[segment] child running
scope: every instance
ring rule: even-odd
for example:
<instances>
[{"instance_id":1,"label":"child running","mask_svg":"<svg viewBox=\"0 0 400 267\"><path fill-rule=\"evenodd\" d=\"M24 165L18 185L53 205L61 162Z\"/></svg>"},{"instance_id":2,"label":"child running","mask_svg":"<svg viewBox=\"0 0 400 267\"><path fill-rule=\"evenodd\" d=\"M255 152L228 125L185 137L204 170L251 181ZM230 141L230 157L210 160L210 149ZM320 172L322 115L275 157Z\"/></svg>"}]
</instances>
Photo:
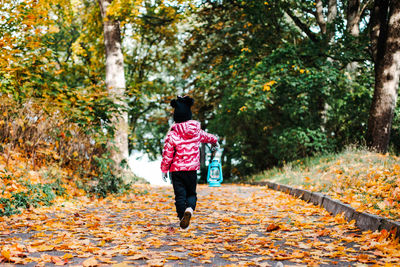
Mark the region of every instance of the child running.
<instances>
[{"instance_id":1,"label":"child running","mask_svg":"<svg viewBox=\"0 0 400 267\"><path fill-rule=\"evenodd\" d=\"M196 206L197 196L196 192L197 180L197 172L200 168L200 154L199 149L200 143L212 143L214 150L218 145L217 138L213 135L201 130L200 123L192 119L191 107L194 103L194 100L188 96L173 99L170 103L174 110L173 118L175 123L171 127L166 137L162 157L161 168L163 181L167 181L169 171L173 186L175 197L175 203L177 215L180 221L180 228L185 229L189 226L191 218Z\"/></svg>"}]
</instances>

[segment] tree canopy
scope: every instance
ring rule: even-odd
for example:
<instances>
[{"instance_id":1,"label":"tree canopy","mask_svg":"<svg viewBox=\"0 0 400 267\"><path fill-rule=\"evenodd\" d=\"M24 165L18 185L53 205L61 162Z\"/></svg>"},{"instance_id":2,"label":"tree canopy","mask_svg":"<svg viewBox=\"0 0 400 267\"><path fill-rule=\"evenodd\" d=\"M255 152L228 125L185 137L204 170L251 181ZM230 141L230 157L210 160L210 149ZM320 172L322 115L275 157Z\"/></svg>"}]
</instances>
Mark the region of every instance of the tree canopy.
<instances>
[{"instance_id":1,"label":"tree canopy","mask_svg":"<svg viewBox=\"0 0 400 267\"><path fill-rule=\"evenodd\" d=\"M368 121L376 83L376 59L379 35L375 30L377 21L374 16L377 6L372 0L260 1L219 0L189 1L151 1L119 0L107 1L107 13L102 15L100 2L92 0L56 0L22 1L5 1L0 8L0 95L2 102L0 124L2 143L23 148L34 158L40 158L39 153L57 153L55 162L81 170L80 176L88 180L98 177L95 173L108 172L110 139L118 127L113 122L113 115L127 113L129 151L142 150L153 159L160 156L164 137L172 122L169 101L177 95L188 94L195 98L194 118L200 121L205 129L219 136L223 148L222 161L226 178L237 179L294 160L326 152L339 151L349 144L366 145ZM124 92L117 99L106 88L106 50L103 25L111 20L117 22L120 35L124 77ZM389 150L396 153L400 150L399 129L399 109L394 107L392 133ZM388 19L380 24L383 30L393 27L389 19L397 10L394 1L387 1L387 5L379 6Z\"/></svg>"}]
</instances>

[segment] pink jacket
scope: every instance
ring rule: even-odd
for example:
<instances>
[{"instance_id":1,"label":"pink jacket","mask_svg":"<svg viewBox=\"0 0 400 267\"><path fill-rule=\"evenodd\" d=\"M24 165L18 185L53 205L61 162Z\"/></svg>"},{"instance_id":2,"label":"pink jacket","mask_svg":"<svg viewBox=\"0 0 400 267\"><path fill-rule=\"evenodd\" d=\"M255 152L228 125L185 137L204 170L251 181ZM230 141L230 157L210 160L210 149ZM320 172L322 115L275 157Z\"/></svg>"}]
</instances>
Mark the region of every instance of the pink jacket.
<instances>
[{"instance_id":1,"label":"pink jacket","mask_svg":"<svg viewBox=\"0 0 400 267\"><path fill-rule=\"evenodd\" d=\"M162 172L186 171L199 170L200 168L200 156L199 147L200 143L210 143L214 144L217 142L217 138L213 135L201 130L199 121L190 120L185 122L173 124L167 135L164 146L161 167Z\"/></svg>"}]
</instances>

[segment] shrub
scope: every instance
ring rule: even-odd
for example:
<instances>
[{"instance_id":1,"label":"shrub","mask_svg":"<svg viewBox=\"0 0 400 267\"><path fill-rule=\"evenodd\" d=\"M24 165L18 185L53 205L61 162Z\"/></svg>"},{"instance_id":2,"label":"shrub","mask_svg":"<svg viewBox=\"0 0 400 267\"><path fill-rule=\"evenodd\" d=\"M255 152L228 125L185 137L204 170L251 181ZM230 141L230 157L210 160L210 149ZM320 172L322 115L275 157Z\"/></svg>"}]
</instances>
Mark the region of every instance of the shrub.
<instances>
[{"instance_id":1,"label":"shrub","mask_svg":"<svg viewBox=\"0 0 400 267\"><path fill-rule=\"evenodd\" d=\"M113 166L113 161L105 154L101 157L94 156L94 158L99 169L99 175L95 177L88 187L84 189L89 193L93 194L99 197L106 197L110 193L115 194L122 193L130 188L131 184L125 184L122 177L114 174L111 170L109 166Z\"/></svg>"},{"instance_id":2,"label":"shrub","mask_svg":"<svg viewBox=\"0 0 400 267\"><path fill-rule=\"evenodd\" d=\"M2 193L3 197L0 197L0 216L9 216L15 214L19 214L21 211L21 209L26 209L32 207L37 207L43 205L47 206L51 205L56 196L60 196L65 194L65 188L62 187L60 181L56 181L52 183L39 184L32 184L26 181L19 179L18 181L21 186L18 190L11 192L5 193L6 188L4 188ZM16 178L9 175L5 175L1 180L15 180Z\"/></svg>"},{"instance_id":3,"label":"shrub","mask_svg":"<svg viewBox=\"0 0 400 267\"><path fill-rule=\"evenodd\" d=\"M288 128L290 129L285 129L282 133L272 136L272 141L271 139L270 146L271 154L275 155L278 160L285 161L289 161L313 155L317 153L324 153L328 152L332 150L332 146L329 141L326 137L326 133L322 132L322 130L318 129L315 130L311 129L296 128L292 129Z\"/></svg>"}]
</instances>

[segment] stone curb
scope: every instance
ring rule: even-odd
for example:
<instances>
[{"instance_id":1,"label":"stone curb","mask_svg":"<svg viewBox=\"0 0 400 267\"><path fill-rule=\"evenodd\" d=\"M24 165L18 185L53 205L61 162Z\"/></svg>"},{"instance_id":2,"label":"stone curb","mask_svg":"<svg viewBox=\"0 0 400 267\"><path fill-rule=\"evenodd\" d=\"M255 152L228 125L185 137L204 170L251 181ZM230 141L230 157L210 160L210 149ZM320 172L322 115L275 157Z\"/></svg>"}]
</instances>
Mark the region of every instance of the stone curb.
<instances>
[{"instance_id":1,"label":"stone curb","mask_svg":"<svg viewBox=\"0 0 400 267\"><path fill-rule=\"evenodd\" d=\"M396 230L396 237L400 237L400 223L386 218L362 212L358 212L349 205L333 199L323 194L293 187L268 181L262 181L251 183L254 185L266 186L271 189L283 192L299 198L307 202L311 202L315 205L322 207L330 213L334 215L341 214L343 213L346 220L349 221L355 220L355 223L358 228L364 231L370 230L373 231L380 231L384 229L388 231Z\"/></svg>"}]
</instances>

